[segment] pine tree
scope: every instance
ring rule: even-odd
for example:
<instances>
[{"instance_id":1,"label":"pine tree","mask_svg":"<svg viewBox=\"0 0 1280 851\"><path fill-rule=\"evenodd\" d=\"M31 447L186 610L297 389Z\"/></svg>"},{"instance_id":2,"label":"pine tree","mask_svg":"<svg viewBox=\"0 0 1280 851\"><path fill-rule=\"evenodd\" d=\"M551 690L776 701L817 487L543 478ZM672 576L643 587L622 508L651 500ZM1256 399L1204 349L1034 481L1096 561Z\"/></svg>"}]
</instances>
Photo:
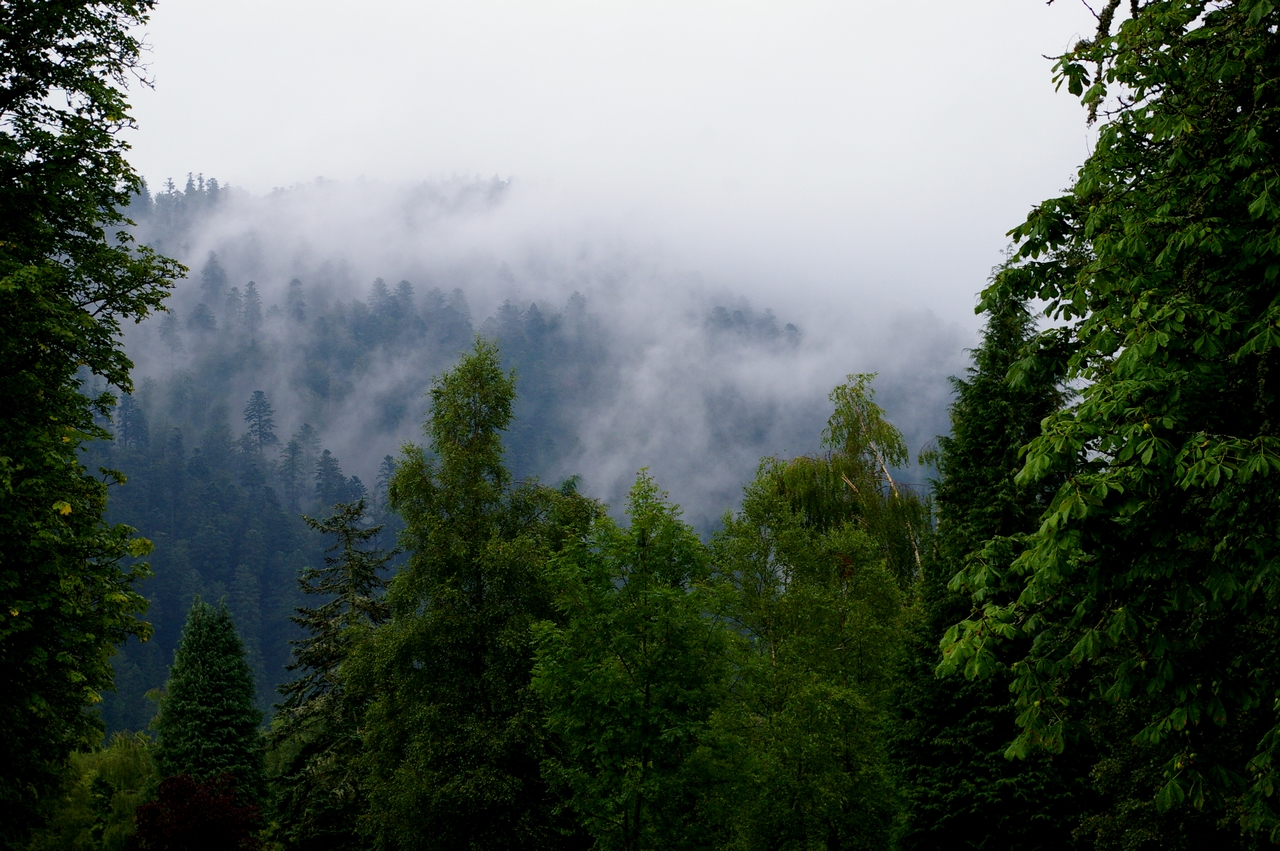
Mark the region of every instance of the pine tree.
<instances>
[{"instance_id":1,"label":"pine tree","mask_svg":"<svg viewBox=\"0 0 1280 851\"><path fill-rule=\"evenodd\" d=\"M315 849L319 851L364 848L357 829L365 804L355 765L360 752L359 729L364 717L364 701L347 688L345 667L354 644L387 619L387 606L380 596L385 583L379 574L392 556L372 546L383 527L366 527L363 501L336 505L334 514L325 521L304 518L311 529L333 539L323 568L308 568L297 580L303 592L324 601L314 607L300 607L290 619L308 634L295 642L291 670L301 675L279 688L284 700L279 707L269 741L283 758L276 778L278 835L288 849Z\"/></svg>"},{"instance_id":2,"label":"pine tree","mask_svg":"<svg viewBox=\"0 0 1280 851\"><path fill-rule=\"evenodd\" d=\"M200 781L211 780L226 772L234 779L239 795L249 802L261 801L265 793L260 731L261 714L254 706L255 688L243 645L225 605L214 608L197 599L191 607L175 656L161 706L154 723L158 736L156 755L157 766L162 776L189 775Z\"/></svg>"},{"instance_id":3,"label":"pine tree","mask_svg":"<svg viewBox=\"0 0 1280 851\"><path fill-rule=\"evenodd\" d=\"M952 577L991 540L999 540L1007 563L1019 537L1032 531L1051 494L1051 487L1020 487L1014 480L1020 465L1019 450L1039 432L1041 420L1055 409L1060 398L1054 373L1039 373L1014 382L1007 375L1022 357L1035 330L1033 320L1022 301L1008 299L991 306L982 339L966 377L951 380L957 396L951 408L951 435L939 438L935 459L939 473L934 488L938 527L934 547L924 560L921 613L912 631L912 654L899 687L894 752L900 763L907 814L899 842L903 849L929 849L945 844L961 848L1062 849L1073 847L1073 835L1090 803L1083 764L1039 755L1027 760L1009 760L1004 752L1017 733L1007 670L973 683L957 676L938 678L934 672L942 658L938 645L946 629L968 616L975 605L968 595L947 589Z\"/></svg>"},{"instance_id":4,"label":"pine tree","mask_svg":"<svg viewBox=\"0 0 1280 851\"><path fill-rule=\"evenodd\" d=\"M306 470L301 446L296 439L292 439L283 447L277 468L283 488L285 505L288 511L292 513L298 510L302 493Z\"/></svg>"}]
</instances>

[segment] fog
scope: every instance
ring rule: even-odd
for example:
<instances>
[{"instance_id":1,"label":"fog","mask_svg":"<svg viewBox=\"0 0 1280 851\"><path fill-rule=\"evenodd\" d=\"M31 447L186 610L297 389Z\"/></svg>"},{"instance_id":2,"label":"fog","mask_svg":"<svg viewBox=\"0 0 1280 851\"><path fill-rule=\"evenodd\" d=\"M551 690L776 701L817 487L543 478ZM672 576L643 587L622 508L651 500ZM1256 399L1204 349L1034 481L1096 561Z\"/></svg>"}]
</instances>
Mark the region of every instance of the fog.
<instances>
[{"instance_id":1,"label":"fog","mask_svg":"<svg viewBox=\"0 0 1280 851\"><path fill-rule=\"evenodd\" d=\"M517 182L458 180L436 183L314 182L261 196L233 189L161 192L150 212L138 205L139 237L192 267L171 300L172 321L182 336L176 347L163 338L164 316L130 330L126 342L139 388L175 386L181 379L208 385L187 422L197 435L215 417L241 431L240 412L253 390L264 389L275 408L278 431L285 437L309 421L351 474L373 483L382 458L407 441L421 442L428 381L454 361L469 339L415 343L368 345L346 366L316 367L317 315L377 311L370 294L375 280L412 283L415 312L432 291L462 294L476 332L503 341L504 323L520 322L531 306L551 320L562 313L579 347L531 368L559 376L517 386L540 397L517 408L516 431L531 432L513 462L518 473L554 482L577 474L584 490L617 506L640 468L647 467L702 529L736 502L762 456L817 452L827 410L826 394L850 372L878 372L877 397L906 434L913 453L946 427L947 377L964 370L967 327L884 295L817 300L797 296L786 279L773 281L698 268L656 240L629 238L616 223L573 218ZM217 300L232 286L243 292L250 280L260 294L265 317L250 337L211 336L191 329L196 305L205 301L227 329L232 321ZM311 325L286 321L288 282L301 281ZM212 294L200 278L211 251L226 274L224 289Z\"/></svg>"},{"instance_id":2,"label":"fog","mask_svg":"<svg viewBox=\"0 0 1280 851\"><path fill-rule=\"evenodd\" d=\"M616 504L638 468L646 465L703 526L732 504L761 455L815 452L826 413L825 394L849 372L877 371L876 393L915 451L946 428L947 377L961 372L980 325L974 298L1006 247L1005 234L1033 204L1067 186L1091 142L1076 99L1054 92L1050 60L1095 25L1087 5L998 0L962 4L650 2L379 2L356 8L323 0L161 2L146 32L152 88L135 89L132 161L156 188L194 169L224 181L219 203L201 213L142 221L140 234L193 268L172 302L183 323L202 297L198 272L215 251L233 287L256 281L266 307L283 305L287 283L298 278L315 306L343 315L367 309L374 279L411 282L420 310L429 291L463 292L473 328L488 334L532 305L570 325L570 298L580 292L599 348L557 401L523 406L520 428L550 435L555 448L538 452L513 437L518 471L551 479L578 474L589 491ZM210 381L221 398L207 413L236 427L244 398L261 388L273 399L282 433L312 422L349 471L369 480L383 455L420 436L423 388L457 353L381 345L342 369L360 377L338 395L304 385L318 374L297 328L269 315L261 331L266 361ZM190 340L181 353L160 343L158 319L129 334L141 379L200 374L217 345ZM555 397L550 379L530 373L521 387Z\"/></svg>"}]
</instances>

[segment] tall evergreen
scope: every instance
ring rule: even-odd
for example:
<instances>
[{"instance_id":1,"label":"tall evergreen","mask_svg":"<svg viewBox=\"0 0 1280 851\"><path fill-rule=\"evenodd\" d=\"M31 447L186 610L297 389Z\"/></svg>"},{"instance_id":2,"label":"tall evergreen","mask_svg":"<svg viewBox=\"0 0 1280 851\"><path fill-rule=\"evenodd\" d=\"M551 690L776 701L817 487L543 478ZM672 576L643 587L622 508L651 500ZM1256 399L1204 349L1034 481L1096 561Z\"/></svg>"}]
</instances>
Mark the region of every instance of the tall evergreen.
<instances>
[{"instance_id":1,"label":"tall evergreen","mask_svg":"<svg viewBox=\"0 0 1280 851\"><path fill-rule=\"evenodd\" d=\"M1034 321L1020 300L1006 299L993 305L967 377L952 380L957 397L950 410L952 434L938 439L934 496L938 518L935 546L924 560L921 610L912 635L912 653L899 690L895 752L900 761L907 812L900 843L904 849L925 849L947 844L965 848L1052 849L1073 847L1072 828L1078 827L1087 792L1078 768L1039 754L1027 760L1008 760L1003 753L1017 733L1008 673L1002 669L983 680L970 681L958 676L939 678L934 673L941 660L939 642L947 628L968 616L976 603L966 594L947 586L971 556L988 545L1006 567L1020 539L1033 529L1053 490L1043 485L1027 487L1015 483L1020 449L1039 433L1041 420L1057 407L1060 396L1052 371L1008 377L1034 333Z\"/></svg>"},{"instance_id":2,"label":"tall evergreen","mask_svg":"<svg viewBox=\"0 0 1280 851\"><path fill-rule=\"evenodd\" d=\"M344 476L338 461L332 454L330 450L325 449L317 460L314 477L314 498L320 506L326 508L336 505L345 500L348 490L347 480Z\"/></svg>"},{"instance_id":3,"label":"tall evergreen","mask_svg":"<svg viewBox=\"0 0 1280 851\"><path fill-rule=\"evenodd\" d=\"M266 396L262 390L254 390L244 409L244 420L246 424L248 441L255 451L262 452L269 446L273 446L279 443L279 439L275 434L274 410Z\"/></svg>"},{"instance_id":4,"label":"tall evergreen","mask_svg":"<svg viewBox=\"0 0 1280 851\"><path fill-rule=\"evenodd\" d=\"M264 779L260 730L261 714L254 706L255 688L243 645L225 606L213 607L197 599L192 605L175 656L161 706L154 723L158 736L155 759L161 776L190 775L197 780L210 780L226 772L234 779L239 795L255 803L264 797Z\"/></svg>"},{"instance_id":5,"label":"tall evergreen","mask_svg":"<svg viewBox=\"0 0 1280 851\"><path fill-rule=\"evenodd\" d=\"M433 384L428 432L432 457L420 447L408 446L395 467L390 501L406 522L401 538L410 560L389 583L390 621L356 651L353 682L372 697L364 729L364 768L370 803L368 824L376 847L410 849L526 849L564 847L562 813L541 774L548 746L539 705L530 688L533 659L531 625L554 617L544 563L571 536L582 534L598 509L569 489L559 492L533 484L514 486L502 459L502 433L512 419L515 377L502 374L497 347L479 340L472 351Z\"/></svg>"},{"instance_id":6,"label":"tall evergreen","mask_svg":"<svg viewBox=\"0 0 1280 851\"><path fill-rule=\"evenodd\" d=\"M305 518L311 530L333 538L322 568L307 568L298 579L302 592L321 598L318 606L298 608L291 620L308 634L294 643L294 658L288 669L300 675L279 689L285 700L277 707L276 721L269 739L280 760L273 783L276 792L278 837L288 849L344 850L364 847L357 828L365 805L355 765L360 752L359 730L364 716L364 700L347 689L345 666L354 644L387 619L387 606L380 596L385 583L380 574L391 555L373 546L382 526L365 526L364 502L337 504L334 515L323 521Z\"/></svg>"}]
</instances>

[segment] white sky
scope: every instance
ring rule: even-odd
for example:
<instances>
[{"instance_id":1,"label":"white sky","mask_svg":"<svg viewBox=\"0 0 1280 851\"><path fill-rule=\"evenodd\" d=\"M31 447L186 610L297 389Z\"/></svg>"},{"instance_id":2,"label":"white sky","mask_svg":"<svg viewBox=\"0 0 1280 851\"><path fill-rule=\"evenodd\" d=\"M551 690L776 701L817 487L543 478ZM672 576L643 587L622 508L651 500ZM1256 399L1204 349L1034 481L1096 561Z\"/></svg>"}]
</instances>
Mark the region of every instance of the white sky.
<instances>
[{"instance_id":1,"label":"white sky","mask_svg":"<svg viewBox=\"0 0 1280 851\"><path fill-rule=\"evenodd\" d=\"M133 163L153 185L195 171L258 193L321 176L332 179L419 180L455 174L512 177L546 220L570 229L603 223L626 240L658 244L680 262L780 310L790 296L822 311L888 304L923 307L971 329L974 297L1006 243L1004 235L1034 203L1064 188L1087 151L1090 138L1076 100L1053 89L1050 60L1091 29L1093 19L1080 2L1025 0L878 2L627 1L371 0L162 0L147 30L155 89L134 92Z\"/></svg>"}]
</instances>

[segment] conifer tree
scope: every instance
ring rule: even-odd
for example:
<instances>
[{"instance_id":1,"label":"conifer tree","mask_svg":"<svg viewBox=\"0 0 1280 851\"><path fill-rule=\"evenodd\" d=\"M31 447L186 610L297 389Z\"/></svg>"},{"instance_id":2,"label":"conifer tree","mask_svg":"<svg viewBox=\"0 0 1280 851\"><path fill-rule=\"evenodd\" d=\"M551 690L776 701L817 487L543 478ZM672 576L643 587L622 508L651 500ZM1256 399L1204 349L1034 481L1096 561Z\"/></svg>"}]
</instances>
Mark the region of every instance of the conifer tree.
<instances>
[{"instance_id":1,"label":"conifer tree","mask_svg":"<svg viewBox=\"0 0 1280 851\"><path fill-rule=\"evenodd\" d=\"M201 270L200 277L202 289L204 290L204 298L206 303L216 303L226 294L227 278L225 270L218 261L216 253L209 252L207 259Z\"/></svg>"},{"instance_id":2,"label":"conifer tree","mask_svg":"<svg viewBox=\"0 0 1280 851\"><path fill-rule=\"evenodd\" d=\"M303 592L320 598L318 606L298 608L291 620L308 634L295 642L291 669L300 675L279 689L285 700L279 706L269 742L284 757L273 784L277 793L278 835L288 849L355 849L364 847L357 828L365 803L355 765L360 752L359 730L364 716L364 702L347 688L345 667L354 644L387 619L387 606L380 596L385 583L380 573L392 555L373 546L383 527L365 525L364 501L336 505L335 513L325 521L304 518L311 529L333 539L322 568L309 568L297 579Z\"/></svg>"},{"instance_id":3,"label":"conifer tree","mask_svg":"<svg viewBox=\"0 0 1280 851\"><path fill-rule=\"evenodd\" d=\"M337 460L332 454L330 450L325 449L316 463L314 494L315 499L319 505L326 508L342 502L346 496L348 485Z\"/></svg>"},{"instance_id":4,"label":"conifer tree","mask_svg":"<svg viewBox=\"0 0 1280 851\"><path fill-rule=\"evenodd\" d=\"M920 612L911 637L911 652L898 693L894 750L900 764L907 813L899 841L903 849L930 849L945 844L963 848L1060 849L1074 847L1072 834L1089 804L1082 761L1051 760L1040 754L1028 760L1008 760L1004 752L1017 733L1007 671L1001 670L982 682L934 675L942 656L938 645L946 629L970 614L974 604L966 594L948 589L948 583L989 540L999 540L1006 563L1018 540L1032 531L1051 494L1050 486L1024 487L1014 481L1020 465L1019 449L1039 433L1041 420L1054 410L1060 399L1055 373L1041 372L1012 381L1007 374L1022 357L1036 328L1023 302L1007 299L991 305L982 339L965 378L952 378L956 399L951 408L951 434L938 439L934 493L937 516L935 545L924 558Z\"/></svg>"},{"instance_id":5,"label":"conifer tree","mask_svg":"<svg viewBox=\"0 0 1280 851\"><path fill-rule=\"evenodd\" d=\"M502 433L513 417L514 377L502 374L497 347L477 339L474 350L433 384L428 431L433 458L420 447L406 446L391 483L391 501L406 523L400 540L411 556L387 587L391 620L356 650L352 682L372 698L366 716L362 763L371 806L367 822L376 846L408 849L532 849L564 846L565 815L541 775L548 744L538 702L529 688L533 656L531 624L554 616L544 565L570 536L581 535L599 509L587 499L532 484L513 486L502 460Z\"/></svg>"},{"instance_id":6,"label":"conifer tree","mask_svg":"<svg viewBox=\"0 0 1280 851\"><path fill-rule=\"evenodd\" d=\"M255 281L250 280L246 285L240 319L252 338L262 325L263 318L262 301Z\"/></svg>"},{"instance_id":7,"label":"conifer tree","mask_svg":"<svg viewBox=\"0 0 1280 851\"><path fill-rule=\"evenodd\" d=\"M262 453L267 447L279 444L279 438L275 435L274 410L263 391L254 390L244 409L244 420L247 426L247 435L250 443L258 453Z\"/></svg>"},{"instance_id":8,"label":"conifer tree","mask_svg":"<svg viewBox=\"0 0 1280 851\"><path fill-rule=\"evenodd\" d=\"M289 282L286 295L286 313L291 321L299 323L306 323L306 302L303 294L301 281L295 278Z\"/></svg>"},{"instance_id":9,"label":"conifer tree","mask_svg":"<svg viewBox=\"0 0 1280 851\"><path fill-rule=\"evenodd\" d=\"M161 776L189 775L199 781L211 780L226 772L234 779L238 793L247 801L258 803L265 793L260 731L261 714L254 706L255 688L243 645L225 605L215 608L197 599L192 605L175 656L161 706L154 723L158 736L155 759Z\"/></svg>"}]
</instances>

